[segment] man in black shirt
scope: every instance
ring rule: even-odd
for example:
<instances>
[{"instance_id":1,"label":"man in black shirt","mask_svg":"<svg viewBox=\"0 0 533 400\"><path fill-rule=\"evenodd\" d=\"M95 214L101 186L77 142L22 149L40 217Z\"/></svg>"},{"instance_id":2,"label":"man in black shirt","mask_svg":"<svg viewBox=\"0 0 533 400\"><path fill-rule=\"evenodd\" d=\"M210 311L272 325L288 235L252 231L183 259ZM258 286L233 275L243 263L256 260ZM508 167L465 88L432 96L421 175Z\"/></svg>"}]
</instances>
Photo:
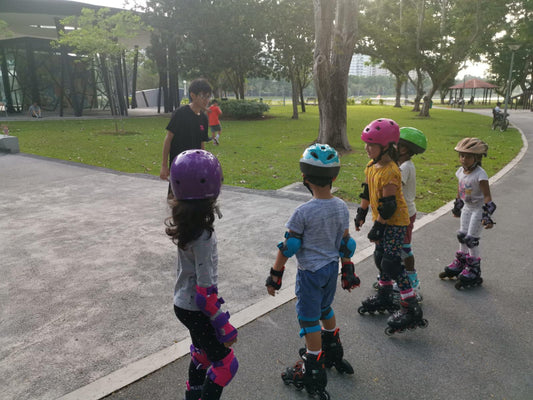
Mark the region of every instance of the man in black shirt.
<instances>
[{"instance_id":1,"label":"man in black shirt","mask_svg":"<svg viewBox=\"0 0 533 400\"><path fill-rule=\"evenodd\" d=\"M178 108L173 114L169 123L166 128L166 135L163 145L162 161L160 173L160 179L164 180L168 180L170 172L169 165L177 155L186 150L195 149L204 149L205 145L204 142L208 141L208 118L205 113L212 93L212 89L209 83L204 79L196 79L190 83L189 90L190 104ZM169 185L169 197L172 193Z\"/></svg>"}]
</instances>

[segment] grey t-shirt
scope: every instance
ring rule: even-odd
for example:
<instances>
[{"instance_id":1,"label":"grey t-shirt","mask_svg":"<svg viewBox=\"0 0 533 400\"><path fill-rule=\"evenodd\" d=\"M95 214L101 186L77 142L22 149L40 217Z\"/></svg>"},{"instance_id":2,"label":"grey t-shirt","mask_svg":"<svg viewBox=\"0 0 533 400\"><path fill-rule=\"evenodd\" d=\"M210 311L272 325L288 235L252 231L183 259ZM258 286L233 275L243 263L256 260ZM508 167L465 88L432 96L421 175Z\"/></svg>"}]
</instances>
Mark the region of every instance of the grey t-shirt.
<instances>
[{"instance_id":1,"label":"grey t-shirt","mask_svg":"<svg viewBox=\"0 0 533 400\"><path fill-rule=\"evenodd\" d=\"M301 249L295 254L297 259L299 268L314 272L334 261L339 261L339 247L345 230L349 228L349 211L344 201L335 197L329 199L313 199L299 206L294 212L286 224L288 229L303 236Z\"/></svg>"},{"instance_id":2,"label":"grey t-shirt","mask_svg":"<svg viewBox=\"0 0 533 400\"><path fill-rule=\"evenodd\" d=\"M205 287L209 287L217 284L218 276L218 262L217 241L215 231L210 236L208 231L204 231L198 239L188 244L185 250L178 248L177 271L177 278L174 291L174 304L178 307L192 311L200 311L199 307L195 304L196 286Z\"/></svg>"}]
</instances>

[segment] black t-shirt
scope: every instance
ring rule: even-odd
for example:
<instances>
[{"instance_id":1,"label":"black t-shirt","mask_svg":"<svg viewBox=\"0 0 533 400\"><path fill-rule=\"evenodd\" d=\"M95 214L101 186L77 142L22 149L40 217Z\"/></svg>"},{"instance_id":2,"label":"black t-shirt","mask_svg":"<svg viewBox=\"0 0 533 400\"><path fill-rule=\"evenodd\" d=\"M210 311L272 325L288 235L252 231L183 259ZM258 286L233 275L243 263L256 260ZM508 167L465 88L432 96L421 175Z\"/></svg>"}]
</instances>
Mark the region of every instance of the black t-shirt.
<instances>
[{"instance_id":1,"label":"black t-shirt","mask_svg":"<svg viewBox=\"0 0 533 400\"><path fill-rule=\"evenodd\" d=\"M170 147L169 158L170 163L182 151L201 148L201 143L208 141L208 118L206 114L202 112L198 115L187 105L179 108L174 112L166 129L174 134Z\"/></svg>"}]
</instances>

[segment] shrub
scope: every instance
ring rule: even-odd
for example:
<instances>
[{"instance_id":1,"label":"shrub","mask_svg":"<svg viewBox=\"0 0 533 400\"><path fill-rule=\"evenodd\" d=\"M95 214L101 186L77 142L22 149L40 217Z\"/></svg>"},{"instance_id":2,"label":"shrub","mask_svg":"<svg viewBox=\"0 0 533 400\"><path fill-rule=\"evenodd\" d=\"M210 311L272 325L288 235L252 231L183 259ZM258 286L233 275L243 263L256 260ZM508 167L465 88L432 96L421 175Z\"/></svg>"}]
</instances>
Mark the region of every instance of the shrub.
<instances>
[{"instance_id":1,"label":"shrub","mask_svg":"<svg viewBox=\"0 0 533 400\"><path fill-rule=\"evenodd\" d=\"M262 102L255 101L241 100L227 100L219 102L220 107L225 117L228 117L238 119L251 119L263 117L261 116L270 109L269 105Z\"/></svg>"}]
</instances>

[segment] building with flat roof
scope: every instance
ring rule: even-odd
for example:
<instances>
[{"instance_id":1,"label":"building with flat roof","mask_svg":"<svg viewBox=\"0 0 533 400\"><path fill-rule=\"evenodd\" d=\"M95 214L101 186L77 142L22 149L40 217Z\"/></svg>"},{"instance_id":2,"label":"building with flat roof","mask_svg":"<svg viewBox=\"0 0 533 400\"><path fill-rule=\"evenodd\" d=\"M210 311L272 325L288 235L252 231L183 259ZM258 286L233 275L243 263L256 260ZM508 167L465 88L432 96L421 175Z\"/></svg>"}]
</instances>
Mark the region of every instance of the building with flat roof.
<instances>
[{"instance_id":1,"label":"building with flat roof","mask_svg":"<svg viewBox=\"0 0 533 400\"><path fill-rule=\"evenodd\" d=\"M370 65L370 61L371 57L367 55L359 54L353 54L352 59L349 70L349 75L356 76L361 76L365 77L372 76L390 76L390 72L387 70L375 65Z\"/></svg>"}]
</instances>

